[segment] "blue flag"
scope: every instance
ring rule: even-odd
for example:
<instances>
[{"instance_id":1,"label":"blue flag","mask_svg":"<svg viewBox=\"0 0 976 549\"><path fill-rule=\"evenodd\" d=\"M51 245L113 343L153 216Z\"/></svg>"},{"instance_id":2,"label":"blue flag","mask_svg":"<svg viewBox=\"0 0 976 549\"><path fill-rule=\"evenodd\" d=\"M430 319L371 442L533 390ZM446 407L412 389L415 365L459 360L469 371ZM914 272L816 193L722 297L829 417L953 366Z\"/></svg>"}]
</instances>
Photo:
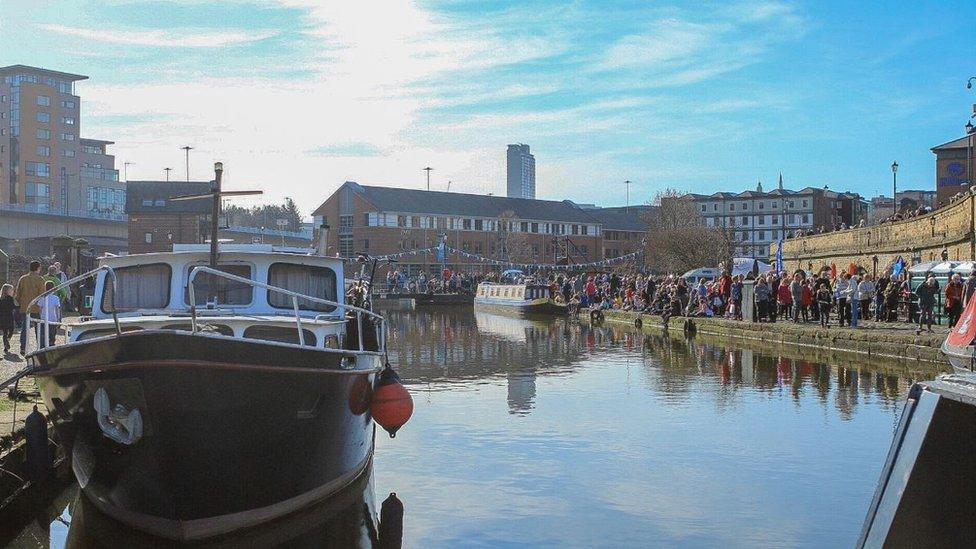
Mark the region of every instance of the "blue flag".
<instances>
[{"instance_id":1,"label":"blue flag","mask_svg":"<svg viewBox=\"0 0 976 549\"><path fill-rule=\"evenodd\" d=\"M899 256L894 264L892 268L892 277L897 277L901 273L904 268L904 262L903 257Z\"/></svg>"},{"instance_id":2,"label":"blue flag","mask_svg":"<svg viewBox=\"0 0 976 549\"><path fill-rule=\"evenodd\" d=\"M776 254L776 265L775 267L777 272L781 272L785 270L783 260L783 249L782 251L783 242L781 238L778 242Z\"/></svg>"}]
</instances>

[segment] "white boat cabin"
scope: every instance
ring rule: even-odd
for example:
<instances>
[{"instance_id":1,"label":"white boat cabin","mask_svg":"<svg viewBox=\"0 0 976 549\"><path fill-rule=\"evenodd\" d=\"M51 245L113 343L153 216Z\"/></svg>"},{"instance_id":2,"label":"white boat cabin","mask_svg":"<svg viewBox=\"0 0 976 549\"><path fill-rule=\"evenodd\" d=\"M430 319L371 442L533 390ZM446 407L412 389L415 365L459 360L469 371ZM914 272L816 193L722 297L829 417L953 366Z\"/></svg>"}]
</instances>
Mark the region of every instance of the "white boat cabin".
<instances>
[{"instance_id":1,"label":"white boat cabin","mask_svg":"<svg viewBox=\"0 0 976 549\"><path fill-rule=\"evenodd\" d=\"M180 245L172 252L101 258L100 263L114 270L117 289L113 295L111 277L107 271L100 272L95 280L91 317L69 325L69 342L114 334L113 304L123 331L156 329L191 330L190 273L195 266L209 266L209 247L205 245ZM201 271L194 279L197 330L205 334L257 339L298 345L302 337L304 346L339 349L345 329L345 316L343 308L298 298L298 309L303 337L299 336L292 296ZM344 303L344 295L337 292L337 281L344 281L343 263L342 259L285 251L269 245L222 245L217 268L228 274L324 300Z\"/></svg>"},{"instance_id":2,"label":"white boat cabin","mask_svg":"<svg viewBox=\"0 0 976 549\"><path fill-rule=\"evenodd\" d=\"M489 300L527 300L546 299L551 297L550 287L546 285L536 284L506 284L482 283L478 285L476 297L486 301Z\"/></svg>"}]
</instances>

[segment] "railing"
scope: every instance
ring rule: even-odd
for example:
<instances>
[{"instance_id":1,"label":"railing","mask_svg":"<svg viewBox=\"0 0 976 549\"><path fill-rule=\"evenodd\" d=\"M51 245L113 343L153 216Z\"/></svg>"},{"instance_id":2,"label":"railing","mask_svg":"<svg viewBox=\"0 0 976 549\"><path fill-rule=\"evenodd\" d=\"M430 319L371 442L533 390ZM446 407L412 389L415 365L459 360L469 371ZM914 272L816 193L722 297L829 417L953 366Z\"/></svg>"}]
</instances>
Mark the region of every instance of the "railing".
<instances>
[{"instance_id":1,"label":"railing","mask_svg":"<svg viewBox=\"0 0 976 549\"><path fill-rule=\"evenodd\" d=\"M197 322L194 280L198 274L203 273L224 278L231 281L252 286L291 297L298 335L299 344L304 346L305 342L298 300L301 299L337 308L344 312L351 311L356 314L359 351L365 351L363 336L363 317L368 316L378 321L378 332L377 336L380 352L385 352L386 345L385 340L385 321L382 316L369 310L338 302L310 296L250 279L237 276L209 267L199 266L192 269L189 277L188 284L191 318L191 330L197 333ZM322 315L316 315L316 319Z\"/></svg>"},{"instance_id":2,"label":"railing","mask_svg":"<svg viewBox=\"0 0 976 549\"><path fill-rule=\"evenodd\" d=\"M117 291L117 277L111 266L103 265L97 268L70 279L42 293L32 300L22 312L27 315L27 325L24 329L30 329L31 325L43 328L36 330L36 350L50 345L49 337L52 324L55 331L63 324L59 321L50 321L45 318L32 318L28 312L42 299L49 295L87 279L97 276L102 271L106 271L106 283L110 279L112 284L111 303L111 310L117 335L121 335L122 332L115 305L115 298Z\"/></svg>"},{"instance_id":3,"label":"railing","mask_svg":"<svg viewBox=\"0 0 976 549\"><path fill-rule=\"evenodd\" d=\"M81 209L65 210L58 206L52 206L48 204L22 204L0 203L0 210L16 212L29 213L78 218L87 219L93 219L117 221L123 221L127 220L127 215L123 213L104 211Z\"/></svg>"}]
</instances>

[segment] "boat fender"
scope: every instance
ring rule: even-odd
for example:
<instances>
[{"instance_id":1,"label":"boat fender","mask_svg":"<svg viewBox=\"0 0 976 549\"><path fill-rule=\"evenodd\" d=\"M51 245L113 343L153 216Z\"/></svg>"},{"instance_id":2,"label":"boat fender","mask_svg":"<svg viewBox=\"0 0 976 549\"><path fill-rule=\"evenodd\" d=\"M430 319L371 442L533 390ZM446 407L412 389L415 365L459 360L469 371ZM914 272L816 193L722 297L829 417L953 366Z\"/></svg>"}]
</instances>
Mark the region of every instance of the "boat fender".
<instances>
[{"instance_id":1,"label":"boat fender","mask_svg":"<svg viewBox=\"0 0 976 549\"><path fill-rule=\"evenodd\" d=\"M402 538L404 507L402 503L397 497L395 492L391 492L389 496L382 503L381 508L379 530L379 536L380 546L384 549L399 549L402 544Z\"/></svg>"},{"instance_id":2,"label":"boat fender","mask_svg":"<svg viewBox=\"0 0 976 549\"><path fill-rule=\"evenodd\" d=\"M643 317L639 316L634 320L634 325L637 329L641 329L642 327L642 318Z\"/></svg>"},{"instance_id":3,"label":"boat fender","mask_svg":"<svg viewBox=\"0 0 976 549\"><path fill-rule=\"evenodd\" d=\"M140 440L143 434L143 421L139 409L128 410L122 403L116 403L113 408L105 388L99 388L94 395L94 408L98 416L98 425L105 436L113 441L126 445L131 445Z\"/></svg>"},{"instance_id":4,"label":"boat fender","mask_svg":"<svg viewBox=\"0 0 976 549\"><path fill-rule=\"evenodd\" d=\"M380 374L370 404L370 409L373 419L390 434L391 439L395 437L396 432L410 419L413 409L413 402L409 391L404 387L400 378L388 362Z\"/></svg>"},{"instance_id":5,"label":"boat fender","mask_svg":"<svg viewBox=\"0 0 976 549\"><path fill-rule=\"evenodd\" d=\"M24 431L26 442L26 454L27 468L31 480L37 482L46 478L51 468L51 458L48 445L47 421L35 405L32 412L26 417Z\"/></svg>"}]
</instances>

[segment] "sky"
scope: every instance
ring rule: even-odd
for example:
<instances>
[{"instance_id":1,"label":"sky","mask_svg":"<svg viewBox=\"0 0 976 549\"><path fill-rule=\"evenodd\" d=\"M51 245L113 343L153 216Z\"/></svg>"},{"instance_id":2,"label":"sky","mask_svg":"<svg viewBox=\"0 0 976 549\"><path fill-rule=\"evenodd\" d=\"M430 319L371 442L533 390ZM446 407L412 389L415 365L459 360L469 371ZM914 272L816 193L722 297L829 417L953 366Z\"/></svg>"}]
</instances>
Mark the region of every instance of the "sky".
<instances>
[{"instance_id":1,"label":"sky","mask_svg":"<svg viewBox=\"0 0 976 549\"><path fill-rule=\"evenodd\" d=\"M683 2L335 0L189 1L0 0L0 65L26 64L90 76L75 89L82 98L82 136L113 141L118 168L127 161L129 179L164 179L163 167L173 167L173 177L185 177L183 145L191 145L190 178L209 180L213 161L224 162L226 188L265 190L264 201L292 197L307 215L345 181L422 189L430 165L432 190L500 194L505 193L505 150L508 143L529 143L537 162L537 197L613 206L627 202L625 180L631 180L630 204L647 202L662 188L704 193L774 187L781 172L787 187L825 186L872 196L891 192L891 162L899 162L898 188L934 188L933 146L962 136L976 97L964 84L976 73L975 2L722 1Z\"/></svg>"}]
</instances>

